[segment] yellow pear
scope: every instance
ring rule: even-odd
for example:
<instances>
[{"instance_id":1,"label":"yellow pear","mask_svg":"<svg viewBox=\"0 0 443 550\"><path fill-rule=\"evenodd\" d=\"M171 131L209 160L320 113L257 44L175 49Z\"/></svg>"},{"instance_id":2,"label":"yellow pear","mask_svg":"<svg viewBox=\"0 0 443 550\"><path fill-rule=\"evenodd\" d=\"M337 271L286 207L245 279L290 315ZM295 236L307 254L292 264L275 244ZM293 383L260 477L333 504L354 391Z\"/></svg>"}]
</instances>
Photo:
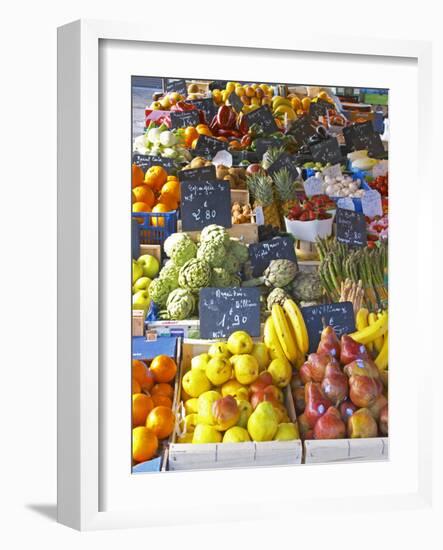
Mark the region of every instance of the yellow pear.
<instances>
[{"instance_id":1,"label":"yellow pear","mask_svg":"<svg viewBox=\"0 0 443 550\"><path fill-rule=\"evenodd\" d=\"M259 372L262 372L267 369L271 360L268 350L267 346L263 342L255 343L252 350L251 355L256 358L259 365Z\"/></svg>"},{"instance_id":2,"label":"yellow pear","mask_svg":"<svg viewBox=\"0 0 443 550\"><path fill-rule=\"evenodd\" d=\"M203 393L211 389L211 384L205 373L199 369L190 369L183 377L182 384L183 388L187 394L191 397L197 397Z\"/></svg>"},{"instance_id":3,"label":"yellow pear","mask_svg":"<svg viewBox=\"0 0 443 550\"><path fill-rule=\"evenodd\" d=\"M227 342L227 346L231 354L251 354L254 344L251 336L247 332L243 331L236 331L230 335Z\"/></svg>"},{"instance_id":4,"label":"yellow pear","mask_svg":"<svg viewBox=\"0 0 443 550\"><path fill-rule=\"evenodd\" d=\"M231 379L224 383L221 388L221 392L223 397L230 395L239 400L242 399L248 400L249 392L247 388L235 379Z\"/></svg>"},{"instance_id":5,"label":"yellow pear","mask_svg":"<svg viewBox=\"0 0 443 550\"><path fill-rule=\"evenodd\" d=\"M223 443L239 443L244 442L251 441L250 437L246 429L238 426L235 426L228 429L225 433L223 437Z\"/></svg>"},{"instance_id":6,"label":"yellow pear","mask_svg":"<svg viewBox=\"0 0 443 550\"><path fill-rule=\"evenodd\" d=\"M223 384L231 378L232 374L232 368L230 362L223 356L219 355L213 357L208 361L205 372L207 377L213 385L218 386Z\"/></svg>"},{"instance_id":7,"label":"yellow pear","mask_svg":"<svg viewBox=\"0 0 443 550\"><path fill-rule=\"evenodd\" d=\"M220 432L216 430L213 426L202 424L198 424L195 428L193 435L192 443L195 444L218 443L222 442L222 436Z\"/></svg>"},{"instance_id":8,"label":"yellow pear","mask_svg":"<svg viewBox=\"0 0 443 550\"><path fill-rule=\"evenodd\" d=\"M247 385L250 384L258 378L259 374L259 365L257 359L251 355L245 354L237 359L234 366L235 377L239 383Z\"/></svg>"},{"instance_id":9,"label":"yellow pear","mask_svg":"<svg viewBox=\"0 0 443 550\"><path fill-rule=\"evenodd\" d=\"M286 441L300 439L299 431L298 429L298 425L290 422L285 422L278 425L277 431L274 437L274 440L282 441Z\"/></svg>"},{"instance_id":10,"label":"yellow pear","mask_svg":"<svg viewBox=\"0 0 443 550\"><path fill-rule=\"evenodd\" d=\"M247 423L249 418L253 411L252 405L249 401L242 399L237 399L237 403L240 411L240 416L237 422L237 426L241 427L242 428L247 428Z\"/></svg>"},{"instance_id":11,"label":"yellow pear","mask_svg":"<svg viewBox=\"0 0 443 550\"><path fill-rule=\"evenodd\" d=\"M255 441L272 441L278 429L278 424L277 415L271 402L265 401L258 404L256 408L249 418L247 426L248 431L251 437Z\"/></svg>"},{"instance_id":12,"label":"yellow pear","mask_svg":"<svg viewBox=\"0 0 443 550\"><path fill-rule=\"evenodd\" d=\"M208 354L211 358L213 357L220 356L224 357L229 358L230 356L231 355L226 342L218 342L211 344L211 345L208 350Z\"/></svg>"},{"instance_id":13,"label":"yellow pear","mask_svg":"<svg viewBox=\"0 0 443 550\"><path fill-rule=\"evenodd\" d=\"M277 387L282 388L288 385L292 377L292 368L290 363L285 358L279 357L280 358L273 359L269 365L268 370L273 378L273 382Z\"/></svg>"},{"instance_id":14,"label":"yellow pear","mask_svg":"<svg viewBox=\"0 0 443 550\"><path fill-rule=\"evenodd\" d=\"M208 353L202 353L192 358L191 363L191 368L198 368L204 371L205 371L207 364L210 359L210 357Z\"/></svg>"},{"instance_id":15,"label":"yellow pear","mask_svg":"<svg viewBox=\"0 0 443 550\"><path fill-rule=\"evenodd\" d=\"M184 407L186 415L199 412L198 411L198 398L190 398L184 402Z\"/></svg>"},{"instance_id":16,"label":"yellow pear","mask_svg":"<svg viewBox=\"0 0 443 550\"><path fill-rule=\"evenodd\" d=\"M197 411L198 417L198 423L203 424L210 425L214 425L215 421L213 416L212 409L213 403L222 397L220 393L214 390L210 390L203 393L199 396L198 401L198 407Z\"/></svg>"}]
</instances>

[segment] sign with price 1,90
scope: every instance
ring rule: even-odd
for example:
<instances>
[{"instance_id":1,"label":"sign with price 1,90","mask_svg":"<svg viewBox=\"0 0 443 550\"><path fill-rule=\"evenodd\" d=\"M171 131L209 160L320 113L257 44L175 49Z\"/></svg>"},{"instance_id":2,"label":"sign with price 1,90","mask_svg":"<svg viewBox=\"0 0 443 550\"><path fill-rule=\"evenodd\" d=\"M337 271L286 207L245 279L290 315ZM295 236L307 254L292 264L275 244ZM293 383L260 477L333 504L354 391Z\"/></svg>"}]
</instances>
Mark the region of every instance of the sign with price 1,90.
<instances>
[{"instance_id":1,"label":"sign with price 1,90","mask_svg":"<svg viewBox=\"0 0 443 550\"><path fill-rule=\"evenodd\" d=\"M181 209L182 227L183 231L200 231L206 226L212 224L221 225L225 227L231 227L230 190L229 181L188 181L181 179Z\"/></svg>"}]
</instances>

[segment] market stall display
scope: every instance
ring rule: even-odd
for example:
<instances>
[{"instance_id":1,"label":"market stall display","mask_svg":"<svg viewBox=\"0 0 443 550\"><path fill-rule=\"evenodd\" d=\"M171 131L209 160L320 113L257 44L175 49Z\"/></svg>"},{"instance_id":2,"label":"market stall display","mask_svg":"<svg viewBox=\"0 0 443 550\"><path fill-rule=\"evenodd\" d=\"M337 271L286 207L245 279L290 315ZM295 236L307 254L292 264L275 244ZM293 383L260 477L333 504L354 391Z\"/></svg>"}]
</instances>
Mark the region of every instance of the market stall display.
<instances>
[{"instance_id":1,"label":"market stall display","mask_svg":"<svg viewBox=\"0 0 443 550\"><path fill-rule=\"evenodd\" d=\"M240 82L187 82L182 79L165 79L166 88L147 100L144 133L134 138L132 165L132 215L138 240L132 261L133 336L153 343L179 336L175 358L160 355L149 361L133 359L133 456L135 472L159 459L162 471L351 460L379 460L388 458L388 212L389 202L388 147L371 122L372 108L356 111L342 105L331 88Z\"/></svg>"}]
</instances>

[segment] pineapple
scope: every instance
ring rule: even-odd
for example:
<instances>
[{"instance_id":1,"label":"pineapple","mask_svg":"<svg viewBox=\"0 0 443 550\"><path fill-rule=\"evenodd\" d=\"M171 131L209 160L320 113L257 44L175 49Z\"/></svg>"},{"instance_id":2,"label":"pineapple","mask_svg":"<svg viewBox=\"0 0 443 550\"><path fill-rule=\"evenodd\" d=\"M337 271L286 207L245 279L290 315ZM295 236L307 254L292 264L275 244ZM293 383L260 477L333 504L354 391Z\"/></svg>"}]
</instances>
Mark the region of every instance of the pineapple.
<instances>
[{"instance_id":1,"label":"pineapple","mask_svg":"<svg viewBox=\"0 0 443 550\"><path fill-rule=\"evenodd\" d=\"M263 169L267 170L281 155L284 151L284 147L270 147L263 155L262 161L262 165Z\"/></svg>"},{"instance_id":2,"label":"pineapple","mask_svg":"<svg viewBox=\"0 0 443 550\"><path fill-rule=\"evenodd\" d=\"M287 168L283 168L274 173L273 179L275 184L276 193L281 206L282 213L285 217L291 208L298 204L298 201L296 197L296 182L290 173Z\"/></svg>"},{"instance_id":3,"label":"pineapple","mask_svg":"<svg viewBox=\"0 0 443 550\"><path fill-rule=\"evenodd\" d=\"M273 186L273 182L270 176L266 175L261 172L257 172L247 176L247 182L248 188L255 200L254 207L258 206L262 207L263 211L265 225L269 224L280 229L281 225L279 211L275 200Z\"/></svg>"}]
</instances>

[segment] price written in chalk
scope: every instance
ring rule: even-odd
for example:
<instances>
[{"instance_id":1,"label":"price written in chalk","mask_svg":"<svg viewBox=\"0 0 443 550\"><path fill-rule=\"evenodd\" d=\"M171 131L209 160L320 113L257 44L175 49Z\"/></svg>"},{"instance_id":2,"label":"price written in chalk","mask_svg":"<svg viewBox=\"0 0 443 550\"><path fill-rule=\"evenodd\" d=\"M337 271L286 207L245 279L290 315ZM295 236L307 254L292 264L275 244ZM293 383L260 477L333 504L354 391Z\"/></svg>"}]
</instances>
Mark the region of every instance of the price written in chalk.
<instances>
[{"instance_id":1,"label":"price written in chalk","mask_svg":"<svg viewBox=\"0 0 443 550\"><path fill-rule=\"evenodd\" d=\"M367 243L366 219L364 214L346 209L338 208L336 212L336 237L338 241L347 244L352 247L365 247Z\"/></svg>"},{"instance_id":2,"label":"price written in chalk","mask_svg":"<svg viewBox=\"0 0 443 550\"><path fill-rule=\"evenodd\" d=\"M182 228L185 231L198 231L211 224L215 224L230 228L231 224L230 187L228 181L214 181L181 181L181 206Z\"/></svg>"},{"instance_id":3,"label":"price written in chalk","mask_svg":"<svg viewBox=\"0 0 443 550\"><path fill-rule=\"evenodd\" d=\"M165 92L169 93L172 92L176 92L180 94L181 95L186 96L187 94L187 88L186 83L184 79L177 79L173 80L169 79L166 79Z\"/></svg>"},{"instance_id":4,"label":"price written in chalk","mask_svg":"<svg viewBox=\"0 0 443 550\"><path fill-rule=\"evenodd\" d=\"M272 260L281 259L287 259L297 263L297 260L294 247L294 243L291 237L278 237L276 238L249 245L249 256L251 263L254 277L260 276L269 265Z\"/></svg>"},{"instance_id":5,"label":"price written in chalk","mask_svg":"<svg viewBox=\"0 0 443 550\"><path fill-rule=\"evenodd\" d=\"M252 336L257 338L260 334L260 291L256 288L211 288L201 288L199 298L200 336L205 339L222 338L229 337L232 333L238 330L242 330L247 332Z\"/></svg>"},{"instance_id":6,"label":"price written in chalk","mask_svg":"<svg viewBox=\"0 0 443 550\"><path fill-rule=\"evenodd\" d=\"M197 126L200 121L199 114L197 109L193 110L183 111L171 111L170 114L171 124L172 128L182 128L190 126Z\"/></svg>"}]
</instances>

